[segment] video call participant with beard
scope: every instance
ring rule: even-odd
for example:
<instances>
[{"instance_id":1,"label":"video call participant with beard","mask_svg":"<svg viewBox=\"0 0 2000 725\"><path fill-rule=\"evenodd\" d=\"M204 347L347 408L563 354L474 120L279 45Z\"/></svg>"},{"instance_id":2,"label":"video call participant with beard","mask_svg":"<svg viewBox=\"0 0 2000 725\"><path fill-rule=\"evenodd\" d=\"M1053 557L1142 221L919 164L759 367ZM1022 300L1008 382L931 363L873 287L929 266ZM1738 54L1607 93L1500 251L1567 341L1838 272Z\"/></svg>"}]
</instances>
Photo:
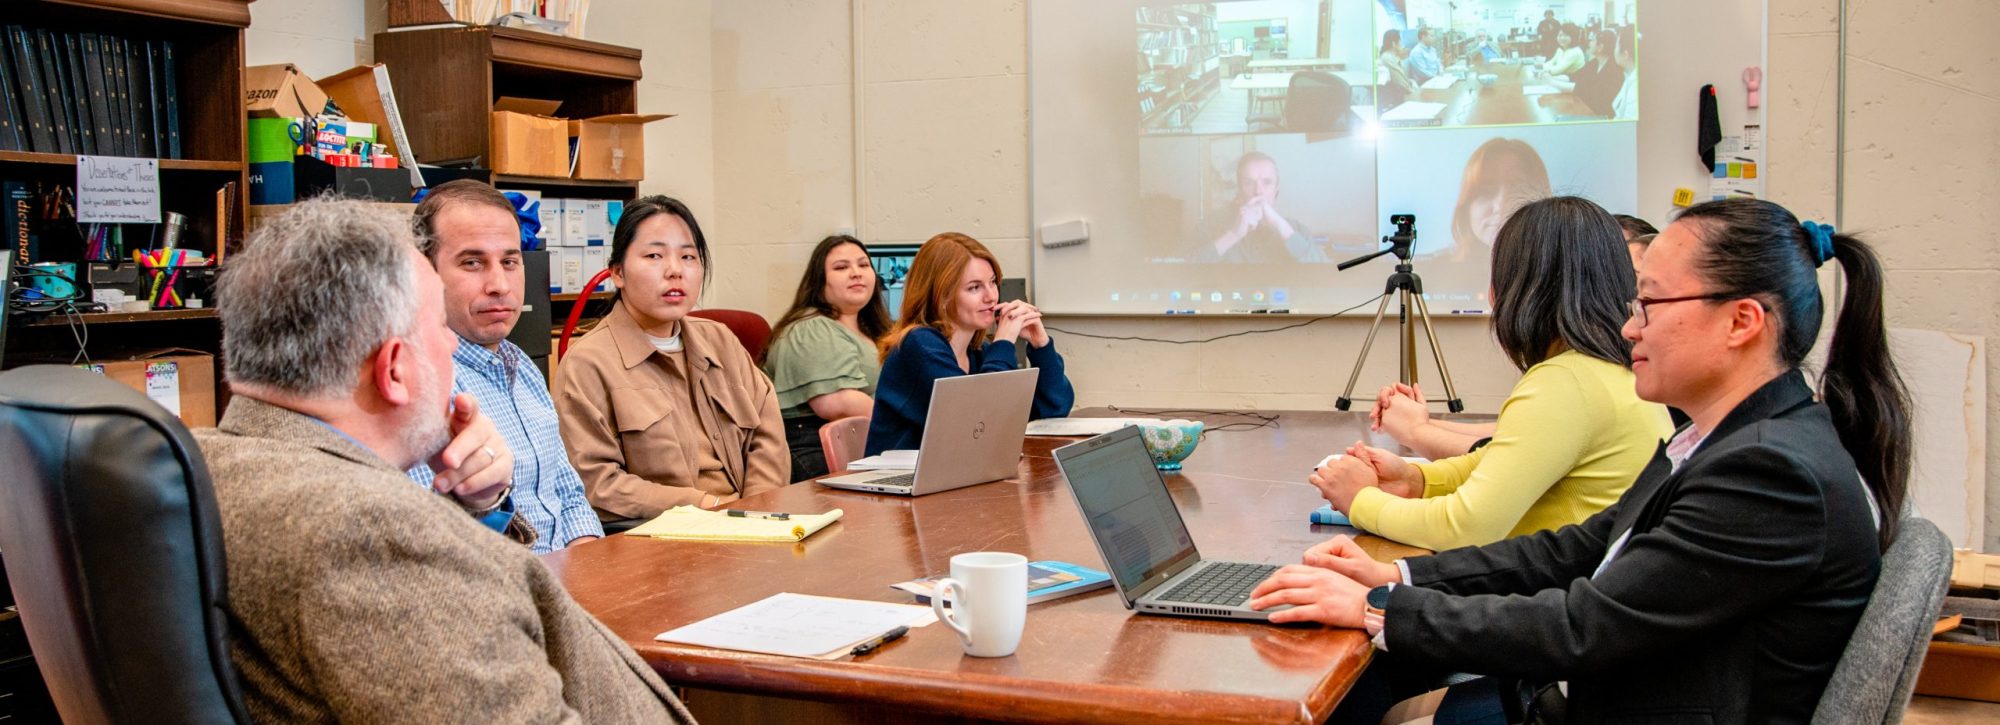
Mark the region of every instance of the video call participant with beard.
<instances>
[{"instance_id":1,"label":"video call participant with beard","mask_svg":"<svg viewBox=\"0 0 2000 725\"><path fill-rule=\"evenodd\" d=\"M1298 220L1281 215L1274 206L1280 192L1277 161L1267 154L1252 150L1239 159L1236 169L1237 195L1229 205L1212 213L1200 231L1191 258L1196 262L1256 263L1329 261L1323 249L1313 241L1307 229Z\"/></svg>"},{"instance_id":2,"label":"video call participant with beard","mask_svg":"<svg viewBox=\"0 0 2000 725\"><path fill-rule=\"evenodd\" d=\"M218 427L194 432L213 482L228 570L225 616L246 711L254 721L692 722L688 713L649 665L568 596L559 580L527 549L482 526L460 508L496 506L513 465L494 427L463 394L448 408L457 338L447 324L443 283L420 253L406 219L356 200L309 200L280 215L254 237L221 277L218 294L226 375L234 395ZM430 458L456 502L413 486L403 471Z\"/></svg>"}]
</instances>

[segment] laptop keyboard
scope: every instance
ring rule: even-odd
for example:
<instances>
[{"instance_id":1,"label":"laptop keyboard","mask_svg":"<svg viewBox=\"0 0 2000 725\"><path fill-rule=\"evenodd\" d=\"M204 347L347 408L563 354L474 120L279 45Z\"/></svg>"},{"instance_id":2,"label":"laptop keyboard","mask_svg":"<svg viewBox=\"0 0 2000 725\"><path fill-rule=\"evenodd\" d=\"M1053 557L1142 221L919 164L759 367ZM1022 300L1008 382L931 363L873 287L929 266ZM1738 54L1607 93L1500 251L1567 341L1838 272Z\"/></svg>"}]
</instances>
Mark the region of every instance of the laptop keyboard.
<instances>
[{"instance_id":1,"label":"laptop keyboard","mask_svg":"<svg viewBox=\"0 0 2000 725\"><path fill-rule=\"evenodd\" d=\"M1278 569L1277 565L1254 564L1231 562L1215 562L1209 564L1159 597L1163 601L1235 606L1245 603L1256 586Z\"/></svg>"},{"instance_id":2,"label":"laptop keyboard","mask_svg":"<svg viewBox=\"0 0 2000 725\"><path fill-rule=\"evenodd\" d=\"M915 472L911 472L869 480L867 483L874 485L897 486L910 487L914 485Z\"/></svg>"}]
</instances>

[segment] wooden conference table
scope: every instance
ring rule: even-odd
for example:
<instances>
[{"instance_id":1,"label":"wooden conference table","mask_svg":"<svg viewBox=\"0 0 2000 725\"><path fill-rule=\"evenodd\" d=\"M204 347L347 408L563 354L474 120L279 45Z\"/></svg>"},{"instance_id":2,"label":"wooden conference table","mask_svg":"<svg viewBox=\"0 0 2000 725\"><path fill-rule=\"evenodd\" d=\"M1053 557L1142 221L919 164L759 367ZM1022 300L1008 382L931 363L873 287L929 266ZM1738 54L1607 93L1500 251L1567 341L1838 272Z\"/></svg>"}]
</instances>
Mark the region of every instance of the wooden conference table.
<instances>
[{"instance_id":1,"label":"wooden conference table","mask_svg":"<svg viewBox=\"0 0 2000 725\"><path fill-rule=\"evenodd\" d=\"M1446 88L1420 88L1410 100L1446 104L1446 108L1440 116L1441 124L1447 126L1542 124L1575 120L1602 119L1574 94L1563 92L1527 95L1526 87L1552 85L1547 77L1528 73L1523 65L1494 62L1480 62L1470 67L1473 74L1490 74L1497 77L1493 85L1487 86L1472 79L1458 79Z\"/></svg>"},{"instance_id":2,"label":"wooden conference table","mask_svg":"<svg viewBox=\"0 0 2000 725\"><path fill-rule=\"evenodd\" d=\"M860 658L822 661L726 651L656 642L654 635L783 592L906 603L912 600L890 584L947 571L955 553L992 550L1103 567L1049 451L1076 439L1028 438L1019 478L916 498L833 490L809 482L745 499L741 508L797 512L844 509L844 519L796 545L688 543L615 536L555 552L543 558L577 601L631 645L671 683L684 689L696 716L712 722L778 721L857 722L968 720L1106 722L1165 721L1318 722L1328 716L1370 659L1371 647L1360 631L1131 614L1111 588L1030 606L1023 642L1015 656L987 659L964 656L955 633L941 623L913 630L906 638ZM1204 557L1295 564L1304 549L1350 528L1308 524L1308 513L1323 502L1305 478L1321 457L1364 437L1384 447L1394 444L1368 433L1363 413L1289 412L1268 429L1211 432L1168 485ZM1382 561L1425 552L1373 537L1361 540ZM1246 418L1195 415L1214 426Z\"/></svg>"}]
</instances>

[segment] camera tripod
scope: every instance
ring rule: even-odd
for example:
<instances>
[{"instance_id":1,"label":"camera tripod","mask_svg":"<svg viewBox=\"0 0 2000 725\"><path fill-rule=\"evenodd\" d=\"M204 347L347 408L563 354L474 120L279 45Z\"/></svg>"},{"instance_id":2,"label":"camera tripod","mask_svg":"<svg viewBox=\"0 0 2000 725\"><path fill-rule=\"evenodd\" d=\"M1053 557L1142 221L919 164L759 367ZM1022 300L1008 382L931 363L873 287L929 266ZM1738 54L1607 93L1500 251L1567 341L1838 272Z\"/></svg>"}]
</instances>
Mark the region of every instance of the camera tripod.
<instances>
[{"instance_id":1,"label":"camera tripod","mask_svg":"<svg viewBox=\"0 0 2000 725\"><path fill-rule=\"evenodd\" d=\"M1401 340L1399 348L1399 378L1405 385L1418 385L1416 323L1422 326L1445 389L1447 409L1453 413L1464 412L1463 401L1457 396L1423 296L1422 278L1414 272L1411 257L1415 238L1414 215L1398 215L1390 217L1397 228L1396 233L1382 238L1391 247L1339 264L1336 269L1343 270L1365 263L1386 254L1393 254L1400 260L1387 280L1381 301L1344 391L1335 401L1336 410L1347 411L1351 408L1353 392L1374 340L1383 322L1392 296L1399 302L1398 324ZM1414 325L1410 318L1413 303L1417 318Z\"/></svg>"}]
</instances>

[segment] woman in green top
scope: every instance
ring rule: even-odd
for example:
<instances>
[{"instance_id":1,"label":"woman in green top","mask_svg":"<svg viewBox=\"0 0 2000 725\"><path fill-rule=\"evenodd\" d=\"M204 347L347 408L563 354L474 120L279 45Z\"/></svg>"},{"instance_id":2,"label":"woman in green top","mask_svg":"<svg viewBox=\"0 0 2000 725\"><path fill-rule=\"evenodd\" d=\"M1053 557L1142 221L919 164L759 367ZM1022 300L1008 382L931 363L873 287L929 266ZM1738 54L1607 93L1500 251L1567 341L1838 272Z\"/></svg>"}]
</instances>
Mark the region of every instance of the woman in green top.
<instances>
[{"instance_id":1,"label":"woman in green top","mask_svg":"<svg viewBox=\"0 0 2000 725\"><path fill-rule=\"evenodd\" d=\"M1412 466L1389 451L1356 443L1344 457L1318 469L1311 479L1334 508L1347 514L1356 526L1393 540L1435 550L1487 544L1506 538L1577 523L1615 503L1652 458L1671 428L1665 407L1639 399L1631 369L1631 343L1621 335L1636 288L1620 226L1603 208L1577 197L1557 197L1530 203L1511 216L1497 233L1491 268L1494 331L1503 350L1524 373L1503 404L1489 444L1467 454Z\"/></svg>"},{"instance_id":2,"label":"woman in green top","mask_svg":"<svg viewBox=\"0 0 2000 725\"><path fill-rule=\"evenodd\" d=\"M828 473L818 432L826 422L846 417L870 415L880 364L875 343L890 327L882 290L865 245L850 235L837 235L824 238L815 248L791 306L775 327L762 364L772 381L783 417L792 458L793 481L805 481Z\"/></svg>"}]
</instances>

